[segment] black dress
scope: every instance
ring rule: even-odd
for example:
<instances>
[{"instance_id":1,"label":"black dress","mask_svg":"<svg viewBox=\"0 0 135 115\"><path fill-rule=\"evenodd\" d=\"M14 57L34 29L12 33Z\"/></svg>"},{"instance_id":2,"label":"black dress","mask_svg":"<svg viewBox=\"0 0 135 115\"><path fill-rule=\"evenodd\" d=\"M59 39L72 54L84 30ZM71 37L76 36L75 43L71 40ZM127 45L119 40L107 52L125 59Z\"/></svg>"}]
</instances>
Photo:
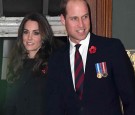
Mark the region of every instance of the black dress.
<instances>
[{"instance_id":1,"label":"black dress","mask_svg":"<svg viewBox=\"0 0 135 115\"><path fill-rule=\"evenodd\" d=\"M41 74L33 74L32 69L35 62L35 60L33 59L28 59L24 65L24 69L23 69L21 74L20 79L11 84L8 84L7 94L5 106L5 111L6 115L42 115L43 113L44 108L43 99L44 88L46 80L46 74L42 73L42 71L41 70Z\"/></svg>"}]
</instances>

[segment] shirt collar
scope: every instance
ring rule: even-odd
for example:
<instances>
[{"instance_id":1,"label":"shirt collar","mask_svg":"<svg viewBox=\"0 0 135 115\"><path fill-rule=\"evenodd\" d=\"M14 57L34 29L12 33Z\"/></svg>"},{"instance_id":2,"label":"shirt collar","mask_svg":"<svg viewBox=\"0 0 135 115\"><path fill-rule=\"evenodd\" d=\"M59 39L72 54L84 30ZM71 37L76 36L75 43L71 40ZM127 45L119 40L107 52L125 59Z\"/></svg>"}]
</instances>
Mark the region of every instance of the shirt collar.
<instances>
[{"instance_id":1,"label":"shirt collar","mask_svg":"<svg viewBox=\"0 0 135 115\"><path fill-rule=\"evenodd\" d=\"M88 46L90 40L90 36L91 36L90 32L89 32L86 38L87 39L85 39L81 41L80 42L81 46ZM75 47L74 46L77 44L73 42L72 42L69 38L70 47L71 49Z\"/></svg>"}]
</instances>

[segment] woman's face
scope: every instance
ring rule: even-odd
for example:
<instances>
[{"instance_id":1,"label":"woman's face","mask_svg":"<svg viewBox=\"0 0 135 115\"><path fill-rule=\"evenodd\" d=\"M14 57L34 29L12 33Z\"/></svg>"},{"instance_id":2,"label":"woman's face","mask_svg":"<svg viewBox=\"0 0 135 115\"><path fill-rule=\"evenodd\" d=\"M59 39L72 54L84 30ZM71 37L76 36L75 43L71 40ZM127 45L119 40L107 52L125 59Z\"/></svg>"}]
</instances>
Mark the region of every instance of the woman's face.
<instances>
[{"instance_id":1,"label":"woman's face","mask_svg":"<svg viewBox=\"0 0 135 115\"><path fill-rule=\"evenodd\" d=\"M39 49L41 48L42 42L41 33L40 35L39 27L38 23L35 21L29 20L25 23L23 33L23 42L24 46L28 53L28 57L30 58L34 58Z\"/></svg>"}]
</instances>

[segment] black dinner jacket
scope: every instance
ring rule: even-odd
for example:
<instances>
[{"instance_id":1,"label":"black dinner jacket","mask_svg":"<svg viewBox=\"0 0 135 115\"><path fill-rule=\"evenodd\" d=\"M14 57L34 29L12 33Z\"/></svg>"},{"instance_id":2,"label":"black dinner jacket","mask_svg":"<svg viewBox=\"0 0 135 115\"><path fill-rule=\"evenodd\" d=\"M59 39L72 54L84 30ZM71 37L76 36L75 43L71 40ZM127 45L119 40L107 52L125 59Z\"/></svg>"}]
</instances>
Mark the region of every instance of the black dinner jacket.
<instances>
[{"instance_id":1,"label":"black dinner jacket","mask_svg":"<svg viewBox=\"0 0 135 115\"><path fill-rule=\"evenodd\" d=\"M46 115L102 115L122 115L120 101L121 100L123 104L124 115L135 115L135 78L134 71L132 65L123 45L120 40L114 38L108 39L97 35L91 34L87 57L84 82L83 86L83 97L80 101L74 89L72 80L72 76L70 66L69 47L69 43L58 51L54 53L50 59L49 64L48 79L47 83L46 104ZM107 71L108 75L106 77L98 78L95 66L96 63L106 62ZM91 46L96 47L96 53L90 53Z\"/></svg>"}]
</instances>

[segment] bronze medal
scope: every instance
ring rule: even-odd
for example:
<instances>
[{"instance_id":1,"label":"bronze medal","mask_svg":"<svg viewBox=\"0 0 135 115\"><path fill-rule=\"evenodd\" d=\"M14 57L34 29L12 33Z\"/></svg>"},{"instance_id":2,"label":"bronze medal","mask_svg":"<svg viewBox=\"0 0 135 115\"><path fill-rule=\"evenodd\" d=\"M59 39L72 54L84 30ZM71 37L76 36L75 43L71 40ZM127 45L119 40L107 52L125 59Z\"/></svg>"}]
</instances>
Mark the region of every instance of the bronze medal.
<instances>
[{"instance_id":1,"label":"bronze medal","mask_svg":"<svg viewBox=\"0 0 135 115\"><path fill-rule=\"evenodd\" d=\"M109 75L107 73L103 73L103 77L107 77Z\"/></svg>"}]
</instances>

